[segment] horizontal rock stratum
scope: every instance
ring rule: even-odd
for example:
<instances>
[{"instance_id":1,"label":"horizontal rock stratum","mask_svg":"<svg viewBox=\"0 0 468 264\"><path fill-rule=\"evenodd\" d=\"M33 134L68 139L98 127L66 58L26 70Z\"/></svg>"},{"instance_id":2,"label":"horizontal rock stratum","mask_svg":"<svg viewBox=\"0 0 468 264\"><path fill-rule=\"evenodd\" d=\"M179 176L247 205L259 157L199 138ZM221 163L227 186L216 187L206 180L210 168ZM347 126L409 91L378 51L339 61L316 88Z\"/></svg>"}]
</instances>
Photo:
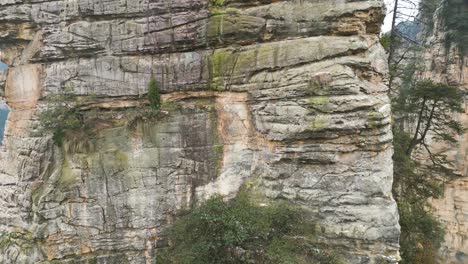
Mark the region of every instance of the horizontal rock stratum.
<instances>
[{"instance_id":1,"label":"horizontal rock stratum","mask_svg":"<svg viewBox=\"0 0 468 264\"><path fill-rule=\"evenodd\" d=\"M341 251L349 263L397 263L399 230L397 208L392 196L392 141L389 99L385 83L388 71L385 53L379 43L378 34L384 11L382 0L321 0L215 0L0 0L0 60L10 65L3 87L6 100L12 109L8 119L5 140L0 152L0 231L7 242L0 245L0 263L153 263L159 248L165 245L164 232L178 211L215 193L233 197L245 181L255 182L260 192L272 199L288 199L310 210L317 225L319 242ZM96 122L93 137L67 138L60 148L40 128L39 113L46 108L50 97L66 91L87 104L81 109L107 117ZM142 120L129 124L126 112L144 103L151 75L155 78L163 96L162 108L164 115L156 120Z\"/></svg>"}]
</instances>

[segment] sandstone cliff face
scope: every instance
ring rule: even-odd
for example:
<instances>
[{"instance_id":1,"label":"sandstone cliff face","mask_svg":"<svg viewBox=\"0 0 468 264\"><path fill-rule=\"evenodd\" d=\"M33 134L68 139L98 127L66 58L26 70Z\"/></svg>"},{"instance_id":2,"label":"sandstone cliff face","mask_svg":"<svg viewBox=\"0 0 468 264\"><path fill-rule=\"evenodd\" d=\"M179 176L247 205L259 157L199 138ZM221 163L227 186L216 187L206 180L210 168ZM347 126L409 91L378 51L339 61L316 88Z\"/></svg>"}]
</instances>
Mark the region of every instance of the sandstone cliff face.
<instances>
[{"instance_id":1,"label":"sandstone cliff face","mask_svg":"<svg viewBox=\"0 0 468 264\"><path fill-rule=\"evenodd\" d=\"M440 199L434 199L431 202L435 210L434 212L445 226L446 230L445 242L441 251L441 256L443 259L443 263L468 263L468 155L468 132L459 137L456 146L449 146L433 142L431 146L437 151L445 152L450 160L454 162L456 173L461 176L444 184L444 196ZM428 78L438 82L449 83L447 84L458 86L461 91L464 95L465 101L464 106L465 112L455 116L467 129L468 125L468 106L466 102L468 101L468 59L467 55L462 53L456 43L447 43L448 32L444 24L444 20L440 12L440 7L434 17L434 25L433 29L425 40L425 44L427 47L423 53L425 66L420 78ZM466 7L460 6L463 8L467 11Z\"/></svg>"},{"instance_id":2,"label":"sandstone cliff face","mask_svg":"<svg viewBox=\"0 0 468 264\"><path fill-rule=\"evenodd\" d=\"M256 1L237 0L219 1L197 0L102 0L50 1L0 0L0 59L11 66L6 77L5 97L12 110L8 119L5 142L0 151L0 231L2 235L0 262L5 263L152 263L160 247L165 246L164 229L173 221L176 211L216 193L233 197L243 182L252 181L270 199L288 199L311 209L319 226L319 240L344 252L349 263L373 263L384 258L393 264L398 258L398 213L391 195L392 177L390 107L386 93L387 63L377 38L384 4L379 0L357 1L346 0ZM50 136L41 132L38 114L47 104L46 97L66 91L88 102L88 110L107 116L97 123L93 138L67 139L62 147L54 146ZM156 78L163 95L163 115L158 118L129 123L124 112L141 104L152 74Z\"/></svg>"}]
</instances>

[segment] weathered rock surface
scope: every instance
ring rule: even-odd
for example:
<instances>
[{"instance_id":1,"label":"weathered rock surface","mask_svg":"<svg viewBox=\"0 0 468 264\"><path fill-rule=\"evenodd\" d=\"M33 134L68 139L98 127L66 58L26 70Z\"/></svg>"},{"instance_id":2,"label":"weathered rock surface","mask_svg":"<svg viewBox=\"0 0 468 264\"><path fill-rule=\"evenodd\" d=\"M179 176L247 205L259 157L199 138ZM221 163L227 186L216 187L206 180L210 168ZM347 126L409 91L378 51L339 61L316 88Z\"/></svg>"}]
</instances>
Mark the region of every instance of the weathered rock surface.
<instances>
[{"instance_id":1,"label":"weathered rock surface","mask_svg":"<svg viewBox=\"0 0 468 264\"><path fill-rule=\"evenodd\" d=\"M397 262L399 229L396 205L391 195L392 177L390 107L386 93L387 63L377 37L383 12L382 0L352 1L340 0L272 1L144 0L46 1L0 0L0 59L10 65L5 87L5 96L12 110L7 125L5 144L0 151L0 230L4 242L0 249L0 263L85 263L92 260L101 263L151 263L165 242L164 232L178 210L216 193L233 197L245 180L255 181L261 191L271 199L282 198L301 204L313 212L319 227L318 240L344 252L349 263L372 263L385 258L391 263ZM54 146L50 136L41 134L38 113L48 104L45 97L66 91L91 101L88 108L108 116L96 124L94 135L66 139L63 147ZM157 119L129 123L124 113L141 102L152 74L156 78L163 95L163 115Z\"/></svg>"},{"instance_id":2,"label":"weathered rock surface","mask_svg":"<svg viewBox=\"0 0 468 264\"><path fill-rule=\"evenodd\" d=\"M7 75L7 71L0 70L0 98L3 98L4 94L4 88L6 80Z\"/></svg>"},{"instance_id":3,"label":"weathered rock surface","mask_svg":"<svg viewBox=\"0 0 468 264\"><path fill-rule=\"evenodd\" d=\"M446 227L446 231L445 242L442 248L441 253L443 263L468 263L468 154L468 132L458 137L458 141L455 146L431 142L431 146L435 151L443 153L447 155L448 159L454 163L456 173L460 176L444 184L444 196L440 199L430 201L434 207L434 213ZM468 58L467 54L463 54L456 43L447 43L447 37L449 33L444 24L444 19L440 16L440 8L434 17L434 24L433 29L425 40L425 44L426 48L423 53L423 59L425 66L419 78L427 78L439 82L447 83L459 87L464 96L464 106L465 112L457 115L455 118L463 124L466 129L468 125ZM467 7L466 6L459 6L468 12Z\"/></svg>"}]
</instances>

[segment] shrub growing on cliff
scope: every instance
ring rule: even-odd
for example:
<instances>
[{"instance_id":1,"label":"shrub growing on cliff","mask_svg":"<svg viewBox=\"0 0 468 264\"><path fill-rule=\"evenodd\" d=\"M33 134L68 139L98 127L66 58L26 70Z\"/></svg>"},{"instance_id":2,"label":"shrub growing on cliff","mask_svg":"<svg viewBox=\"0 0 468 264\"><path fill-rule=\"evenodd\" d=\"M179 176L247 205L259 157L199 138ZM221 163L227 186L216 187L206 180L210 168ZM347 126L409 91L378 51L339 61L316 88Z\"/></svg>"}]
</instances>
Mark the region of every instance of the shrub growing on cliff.
<instances>
[{"instance_id":1,"label":"shrub growing on cliff","mask_svg":"<svg viewBox=\"0 0 468 264\"><path fill-rule=\"evenodd\" d=\"M84 128L85 124L83 120L83 116L81 112L75 107L75 103L72 96L68 95L55 95L49 97L47 101L48 105L48 108L41 112L39 117L42 127L45 131L52 132L54 141L58 146L62 145L64 137L67 132L74 131Z\"/></svg>"},{"instance_id":2,"label":"shrub growing on cliff","mask_svg":"<svg viewBox=\"0 0 468 264\"><path fill-rule=\"evenodd\" d=\"M71 88L65 88L63 94L49 95L46 100L46 108L40 113L39 118L42 130L52 133L54 142L59 146L62 146L65 137L72 136L73 141L84 141L91 137L96 130L94 125L104 120L112 120L116 112L121 114L119 118L125 117L132 127L137 120L158 118L161 114L161 100L159 88L155 79L153 77L148 86L148 92L147 97L150 105L140 105L123 109L108 109L97 106L91 107L92 104L99 105L100 102L106 102L105 100L96 98L94 95L83 96L79 97L73 94ZM100 111L96 115L96 109Z\"/></svg>"},{"instance_id":3,"label":"shrub growing on cliff","mask_svg":"<svg viewBox=\"0 0 468 264\"><path fill-rule=\"evenodd\" d=\"M148 91L148 99L150 103L150 105L154 110L158 110L160 109L161 101L159 88L157 84L157 82L154 77L152 77L149 84Z\"/></svg>"},{"instance_id":4,"label":"shrub growing on cliff","mask_svg":"<svg viewBox=\"0 0 468 264\"><path fill-rule=\"evenodd\" d=\"M210 199L200 206L190 211L183 213L169 232L170 247L162 254L158 256L157 263L190 263L194 264L245 263L273 263L277 264L286 263L339 263L339 259L328 251L321 249L312 243L315 226L307 220L307 214L299 208L283 202L274 202L267 206L259 206L250 200L246 193L241 193L236 198L226 202L221 196L216 196Z\"/></svg>"}]
</instances>

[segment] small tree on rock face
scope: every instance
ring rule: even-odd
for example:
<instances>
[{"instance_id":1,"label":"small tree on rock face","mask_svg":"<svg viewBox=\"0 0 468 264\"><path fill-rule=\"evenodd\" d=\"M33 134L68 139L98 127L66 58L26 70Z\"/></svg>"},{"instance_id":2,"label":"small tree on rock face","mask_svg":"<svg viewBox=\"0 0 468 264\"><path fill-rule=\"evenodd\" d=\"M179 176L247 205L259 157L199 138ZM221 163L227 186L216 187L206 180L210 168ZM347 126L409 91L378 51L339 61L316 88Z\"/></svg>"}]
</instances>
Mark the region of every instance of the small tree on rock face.
<instances>
[{"instance_id":1,"label":"small tree on rock face","mask_svg":"<svg viewBox=\"0 0 468 264\"><path fill-rule=\"evenodd\" d=\"M156 79L153 77L152 77L149 84L148 91L148 99L152 108L156 110L159 110L160 108L161 101L159 88L157 84Z\"/></svg>"},{"instance_id":2,"label":"small tree on rock face","mask_svg":"<svg viewBox=\"0 0 468 264\"><path fill-rule=\"evenodd\" d=\"M456 142L455 136L463 133L464 129L461 124L454 119L454 113L461 112L462 97L456 87L427 80L423 80L415 83L409 82L402 86L397 98L393 101L393 111L397 118L393 128L395 153L393 157L394 165L394 184L393 191L398 203L400 214L401 235L400 239L402 264L426 264L437 263L437 257L435 253L440 246L444 236L444 228L431 214L429 210L430 206L427 202L427 198L438 198L442 193L442 187L440 181L436 178L454 174L451 163L443 153L436 153L430 147L429 139L450 144ZM419 158L415 153L423 153ZM422 157L430 162L421 161Z\"/></svg>"},{"instance_id":3,"label":"small tree on rock face","mask_svg":"<svg viewBox=\"0 0 468 264\"><path fill-rule=\"evenodd\" d=\"M435 141L443 141L447 143L455 143L456 140L454 136L463 134L464 130L462 124L453 118L453 113L457 113L463 112L462 106L462 97L457 88L446 84L436 83L430 80L424 80L418 82L409 90L404 93L396 100L397 107L394 107L396 114L406 115L407 119L415 121L416 126L405 150L405 154L410 157L415 149L421 148L425 150L434 168L447 174L449 171L450 162L446 160L444 155L433 153L430 148L428 142L429 137Z\"/></svg>"}]
</instances>

